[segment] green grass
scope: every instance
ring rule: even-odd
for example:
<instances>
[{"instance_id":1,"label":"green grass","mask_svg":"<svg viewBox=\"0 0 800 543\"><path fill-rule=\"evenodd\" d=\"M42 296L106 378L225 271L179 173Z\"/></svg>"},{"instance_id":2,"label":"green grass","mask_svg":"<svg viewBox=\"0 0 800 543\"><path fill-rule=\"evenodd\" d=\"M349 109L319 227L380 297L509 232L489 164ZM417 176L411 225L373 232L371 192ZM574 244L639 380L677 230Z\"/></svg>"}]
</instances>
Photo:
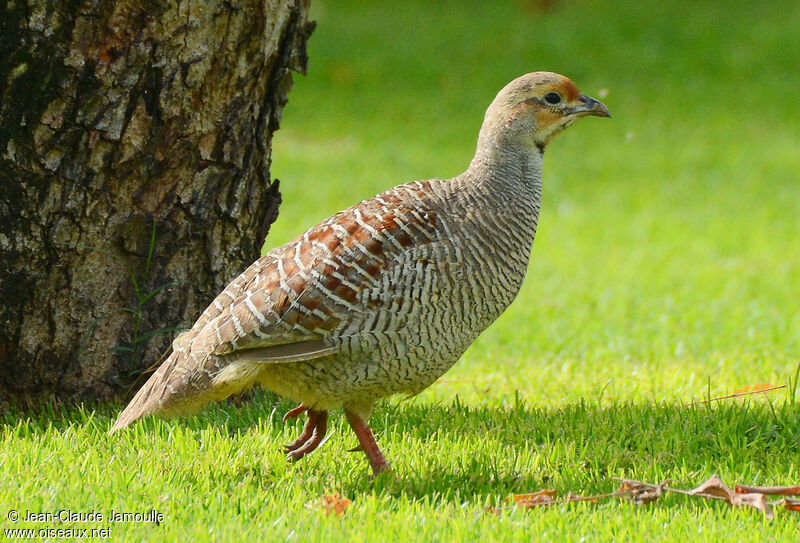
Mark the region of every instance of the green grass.
<instances>
[{"instance_id":1,"label":"green grass","mask_svg":"<svg viewBox=\"0 0 800 543\"><path fill-rule=\"evenodd\" d=\"M162 524L93 524L89 526L111 526L114 540L265 540L332 541L408 540L410 532L422 540L465 540L526 541L546 533L551 540L606 539L623 536L638 541L644 533L651 540L686 539L716 541L733 530L742 530L742 541L792 540L800 524L796 514L781 511L771 524L755 513L671 495L643 510L621 500L595 505L580 504L533 511L514 510L502 500L508 495L547 487L564 492L609 492L616 487L608 478L615 475L659 481L668 477L688 488L716 471L727 481L797 481L800 473L792 455L797 446L798 411L787 406L771 409L762 404L683 407L672 403L576 401L557 406L448 403L388 405L377 412L372 424L395 467L395 474L370 481L364 456L345 452L356 443L342 418L335 419L331 438L322 449L298 464L287 464L277 446L292 439L300 425L284 425L279 418L291 405L274 405L266 393L241 409L214 407L184 423L148 420L121 437L105 435L113 413L111 409L47 411L32 421L7 413L3 442L3 506L24 511L160 511L166 518ZM319 504L320 496L337 491L355 501L342 519L326 516ZM487 505L503 507L500 518L483 512Z\"/></svg>"},{"instance_id":2,"label":"green grass","mask_svg":"<svg viewBox=\"0 0 800 543\"><path fill-rule=\"evenodd\" d=\"M545 13L520 0L488 9L472 2L373 4L316 2L312 8L319 25L310 43L309 76L298 78L274 142L273 175L281 179L284 203L266 247L279 245L343 207L406 180L457 175L469 162L485 107L504 83L525 72L546 68L570 76L590 96L604 95L614 120L585 119L554 140L545 157L543 210L527 281L517 301L442 380L411 401L391 400L377 409L371 424L396 473L372 481L363 455L346 453L356 440L340 416L334 414L330 441L299 464L287 465L277 447L299 432L299 423L284 425L279 418L290 406L262 393L244 407L216 406L186 421L148 421L119 436L105 436L117 407L45 410L38 416L9 411L0 422L0 528L16 527L6 520L6 510L160 511L167 517L161 525L112 524L112 539L341 541L405 540L456 541L602 540L797 541L800 515L779 510L771 523L758 514L671 495L643 509L622 501L524 511L505 506L499 518L482 511L510 494L548 488L583 494L612 491L614 475L691 487L717 472L729 483L800 484L800 411L791 392L709 406L686 406L692 399L723 394L757 382L788 383L800 363L800 109L796 95L800 84L800 15L795 2L666 3L564 1ZM343 518L327 517L317 504L321 495L337 491L354 501Z\"/></svg>"}]
</instances>

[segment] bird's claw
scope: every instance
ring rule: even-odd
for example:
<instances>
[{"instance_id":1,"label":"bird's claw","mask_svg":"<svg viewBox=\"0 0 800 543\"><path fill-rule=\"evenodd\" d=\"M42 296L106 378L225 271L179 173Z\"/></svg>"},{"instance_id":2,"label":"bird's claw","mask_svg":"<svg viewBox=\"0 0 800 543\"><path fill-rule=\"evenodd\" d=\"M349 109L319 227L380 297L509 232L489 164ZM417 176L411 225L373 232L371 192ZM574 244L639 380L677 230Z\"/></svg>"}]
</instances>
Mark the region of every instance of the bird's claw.
<instances>
[{"instance_id":1,"label":"bird's claw","mask_svg":"<svg viewBox=\"0 0 800 543\"><path fill-rule=\"evenodd\" d=\"M286 423L289 419L297 417L305 411L310 408L302 403L294 408L290 410L285 414L283 418L283 422Z\"/></svg>"},{"instance_id":2,"label":"bird's claw","mask_svg":"<svg viewBox=\"0 0 800 543\"><path fill-rule=\"evenodd\" d=\"M282 450L286 453L288 461L296 461L315 450L321 443L327 431L327 412L311 410L301 404L301 405L286 414L295 417L304 411L308 409L308 419L301 434L296 440L289 444L284 446Z\"/></svg>"}]
</instances>

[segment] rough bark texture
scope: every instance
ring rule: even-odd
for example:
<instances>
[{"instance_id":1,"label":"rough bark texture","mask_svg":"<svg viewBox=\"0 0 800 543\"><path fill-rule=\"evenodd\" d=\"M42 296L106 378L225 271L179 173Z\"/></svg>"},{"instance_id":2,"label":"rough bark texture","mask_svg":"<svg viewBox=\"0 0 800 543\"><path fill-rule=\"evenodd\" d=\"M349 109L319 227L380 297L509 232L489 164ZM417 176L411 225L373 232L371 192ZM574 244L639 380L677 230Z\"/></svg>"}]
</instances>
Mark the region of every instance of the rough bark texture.
<instances>
[{"instance_id":1,"label":"rough bark texture","mask_svg":"<svg viewBox=\"0 0 800 543\"><path fill-rule=\"evenodd\" d=\"M53 395L64 398L107 398L119 393L167 349L175 327L188 327L225 284L258 257L264 240L281 198L269 175L271 136L276 129L291 86L290 69L303 72L306 64L305 45L314 25L307 21L308 0L236 0L211 3L204 0L85 0L79 1L17 0L3 3L0 13L0 302L0 399L21 400Z\"/></svg>"}]
</instances>

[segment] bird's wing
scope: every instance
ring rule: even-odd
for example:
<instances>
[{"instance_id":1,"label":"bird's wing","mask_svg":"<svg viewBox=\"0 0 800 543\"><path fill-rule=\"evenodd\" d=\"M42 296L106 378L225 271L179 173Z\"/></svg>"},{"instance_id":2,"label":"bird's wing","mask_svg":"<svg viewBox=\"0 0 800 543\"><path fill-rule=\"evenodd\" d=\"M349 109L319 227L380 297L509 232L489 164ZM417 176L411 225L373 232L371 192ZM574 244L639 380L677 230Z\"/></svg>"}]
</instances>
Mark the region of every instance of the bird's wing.
<instances>
[{"instance_id":1,"label":"bird's wing","mask_svg":"<svg viewBox=\"0 0 800 543\"><path fill-rule=\"evenodd\" d=\"M269 363L295 362L334 354L339 348L330 338L331 334L346 327L352 319L365 311L367 305L381 302L371 295L385 270L395 267L397 258L437 240L437 217L426 202L430 180L397 187L343 211L311 229L293 241L271 251L252 265L215 299L194 327L197 332L188 336L193 351L197 348L220 357Z\"/></svg>"},{"instance_id":2,"label":"bird's wing","mask_svg":"<svg viewBox=\"0 0 800 543\"><path fill-rule=\"evenodd\" d=\"M226 357L233 361L244 360L242 361L277 363L297 362L321 357L336 353L339 349L334 346L326 345L323 339L317 339L258 348L247 349L234 352Z\"/></svg>"},{"instance_id":3,"label":"bird's wing","mask_svg":"<svg viewBox=\"0 0 800 543\"><path fill-rule=\"evenodd\" d=\"M433 180L402 185L341 212L311 229L297 239L271 251L253 264L218 295L190 330L179 335L173 343L173 352L134 397L113 426L113 432L148 414L170 415L188 411L210 401L226 397L251 382L252 363L291 363L332 355L339 349L335 336L350 333L357 335L366 313L392 311L394 281L415 281L402 275L403 263L415 258L427 261L426 247L440 243L436 212L428 200Z\"/></svg>"}]
</instances>

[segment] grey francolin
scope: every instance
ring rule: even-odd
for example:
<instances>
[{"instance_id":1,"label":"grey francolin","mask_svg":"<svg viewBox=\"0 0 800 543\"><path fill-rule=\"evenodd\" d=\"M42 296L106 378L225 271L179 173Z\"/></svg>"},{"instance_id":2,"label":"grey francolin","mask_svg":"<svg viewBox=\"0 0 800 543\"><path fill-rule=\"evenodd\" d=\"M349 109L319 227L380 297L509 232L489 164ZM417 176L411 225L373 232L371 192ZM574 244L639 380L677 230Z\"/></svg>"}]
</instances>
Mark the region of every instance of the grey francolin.
<instances>
[{"instance_id":1,"label":"grey francolin","mask_svg":"<svg viewBox=\"0 0 800 543\"><path fill-rule=\"evenodd\" d=\"M523 283L539 216L543 151L553 137L582 116L611 117L604 104L579 92L572 81L556 73L536 72L519 77L502 89L486 111L474 156L466 172L451 179L418 181L400 185L340 212L286 244L270 251L232 281L204 312L191 329L175 338L172 354L149 379L118 418L111 433L150 413L167 416L184 412L258 384L301 405L287 413L285 419L307 411L308 420L300 437L284 449L294 461L315 450L326 433L328 411L342 407L375 474L390 468L366 423L377 400L396 393L416 394L432 384L454 364L475 339L511 304Z\"/></svg>"}]
</instances>

